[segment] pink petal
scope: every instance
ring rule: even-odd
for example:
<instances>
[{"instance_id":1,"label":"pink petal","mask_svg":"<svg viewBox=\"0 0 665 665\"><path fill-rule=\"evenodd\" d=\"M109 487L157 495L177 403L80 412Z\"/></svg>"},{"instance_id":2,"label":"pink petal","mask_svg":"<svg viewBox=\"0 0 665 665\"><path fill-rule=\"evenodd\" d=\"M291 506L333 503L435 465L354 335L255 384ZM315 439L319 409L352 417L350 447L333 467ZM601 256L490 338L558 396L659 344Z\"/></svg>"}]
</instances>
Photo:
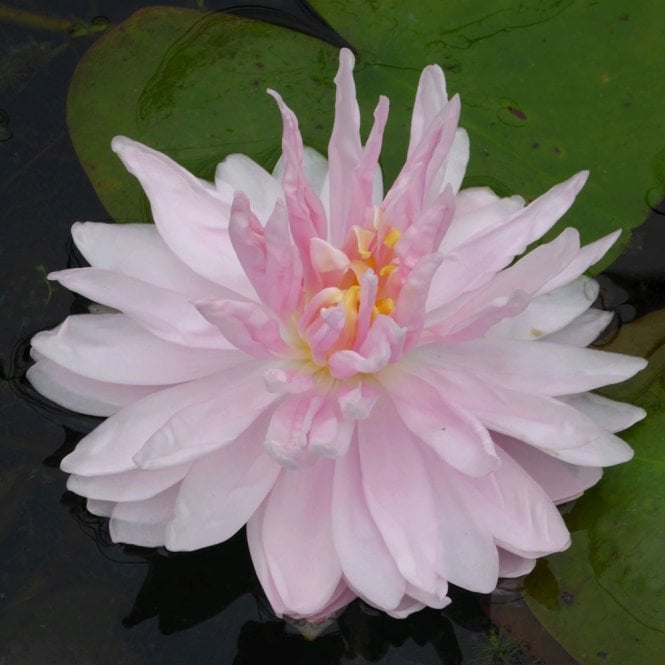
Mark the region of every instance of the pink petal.
<instances>
[{"instance_id":1,"label":"pink petal","mask_svg":"<svg viewBox=\"0 0 665 665\"><path fill-rule=\"evenodd\" d=\"M109 532L113 542L120 542L145 547L159 547L163 545L165 541L165 530L166 528L164 523L144 523L128 522L113 518L109 521Z\"/></svg>"},{"instance_id":2,"label":"pink petal","mask_svg":"<svg viewBox=\"0 0 665 665\"><path fill-rule=\"evenodd\" d=\"M77 222L72 227L72 237L77 247L89 263L94 267L126 275L168 290L176 291L192 298L201 298L214 295L229 297L233 292L212 281L206 279L192 270L175 255L168 247L153 224L113 224L88 222L84 223Z\"/></svg>"},{"instance_id":3,"label":"pink petal","mask_svg":"<svg viewBox=\"0 0 665 665\"><path fill-rule=\"evenodd\" d=\"M130 172L138 178L150 201L154 220L161 236L172 251L196 273L237 293L252 298L254 292L236 258L228 236L229 201L224 201L200 183L198 179L164 155L125 137L114 137L112 147Z\"/></svg>"},{"instance_id":4,"label":"pink petal","mask_svg":"<svg viewBox=\"0 0 665 665\"><path fill-rule=\"evenodd\" d=\"M539 246L527 254L511 266L498 273L489 283L467 293L447 304L428 313L428 324L439 336L449 338L461 331L484 312L505 304L512 297L517 293L523 293L530 296L535 294L541 287L565 268L577 254L579 250L579 233L573 229L565 229L554 241ZM485 330L480 329L478 337L484 334Z\"/></svg>"},{"instance_id":5,"label":"pink petal","mask_svg":"<svg viewBox=\"0 0 665 665\"><path fill-rule=\"evenodd\" d=\"M538 339L564 328L584 313L595 300L598 292L597 282L586 277L581 277L566 285L532 299L524 311L511 318L504 319L487 332L487 337L533 340Z\"/></svg>"},{"instance_id":6,"label":"pink petal","mask_svg":"<svg viewBox=\"0 0 665 665\"><path fill-rule=\"evenodd\" d=\"M137 501L151 498L180 482L189 470L190 464L183 465L152 471L135 470L105 475L90 476L70 475L67 482L67 488L71 491L86 497L99 500L119 502L130 501Z\"/></svg>"},{"instance_id":7,"label":"pink petal","mask_svg":"<svg viewBox=\"0 0 665 665\"><path fill-rule=\"evenodd\" d=\"M246 529L249 550L255 572L273 610L277 616L281 617L290 612L276 587L270 568L263 536L263 531L266 502L262 504L248 521Z\"/></svg>"},{"instance_id":8,"label":"pink petal","mask_svg":"<svg viewBox=\"0 0 665 665\"><path fill-rule=\"evenodd\" d=\"M104 417L114 414L121 408L163 388L163 386L141 386L106 383L83 377L45 358L39 358L36 364L29 368L26 376L35 389L45 397L75 412Z\"/></svg>"},{"instance_id":9,"label":"pink petal","mask_svg":"<svg viewBox=\"0 0 665 665\"><path fill-rule=\"evenodd\" d=\"M541 289L541 293L545 293L564 285L577 278L585 271L603 257L610 248L616 241L621 233L620 229L596 241L581 248L574 260L555 278L549 282Z\"/></svg>"},{"instance_id":10,"label":"pink petal","mask_svg":"<svg viewBox=\"0 0 665 665\"><path fill-rule=\"evenodd\" d=\"M273 582L290 615L313 615L327 605L336 591L342 575L341 566L334 546L331 521L332 487L334 463L327 460L320 459L311 466L291 471L283 471L266 500L262 529L263 547Z\"/></svg>"},{"instance_id":11,"label":"pink petal","mask_svg":"<svg viewBox=\"0 0 665 665\"><path fill-rule=\"evenodd\" d=\"M536 563L536 559L522 557L500 548L498 548L499 554L499 576L505 578L512 578L524 576L531 572L535 567Z\"/></svg>"},{"instance_id":12,"label":"pink petal","mask_svg":"<svg viewBox=\"0 0 665 665\"><path fill-rule=\"evenodd\" d=\"M359 131L360 127L360 115L356 98L355 85L352 73L355 59L351 51L343 48L340 52L340 63L335 82L337 88L334 124L328 148L329 168L330 232L330 239L333 245L341 247L346 238L349 227L350 201L346 193L352 190L355 169L361 160L362 148Z\"/></svg>"},{"instance_id":13,"label":"pink petal","mask_svg":"<svg viewBox=\"0 0 665 665\"><path fill-rule=\"evenodd\" d=\"M435 455L427 450L425 457L431 480L431 485L434 491L441 550L438 566L439 574L450 582L466 589L482 593L490 593L495 587L497 582L499 561L497 550L492 533L483 526L465 504L464 496L459 494L459 488L455 482L450 482L450 476L447 465Z\"/></svg>"},{"instance_id":14,"label":"pink petal","mask_svg":"<svg viewBox=\"0 0 665 665\"><path fill-rule=\"evenodd\" d=\"M446 188L424 212L402 235L395 247L395 251L400 260L400 269L412 270L423 257L437 251L454 214L454 197L450 188Z\"/></svg>"},{"instance_id":15,"label":"pink petal","mask_svg":"<svg viewBox=\"0 0 665 665\"><path fill-rule=\"evenodd\" d=\"M230 154L218 165L215 174L215 181L218 189L243 192L251 202L251 209L261 221L265 223L279 200L283 200L283 191L278 180L250 158L242 154Z\"/></svg>"},{"instance_id":16,"label":"pink petal","mask_svg":"<svg viewBox=\"0 0 665 665\"><path fill-rule=\"evenodd\" d=\"M214 392L211 400L209 396L199 402L185 406L170 417L168 421L153 433L133 458L137 466L147 469L161 468L197 459L231 443L246 430L277 400L277 396L264 390L261 372L246 368L242 374L229 374L227 383Z\"/></svg>"},{"instance_id":17,"label":"pink petal","mask_svg":"<svg viewBox=\"0 0 665 665\"><path fill-rule=\"evenodd\" d=\"M276 407L272 414L264 444L269 454L281 465L295 467L303 460L307 451L308 434L314 418L322 403L323 398L315 394L307 393L302 395L289 396Z\"/></svg>"},{"instance_id":18,"label":"pink petal","mask_svg":"<svg viewBox=\"0 0 665 665\"><path fill-rule=\"evenodd\" d=\"M567 181L556 185L521 211L516 212L509 220L478 237L470 239L447 253L433 283L433 295L429 303L432 308L438 307L464 292L480 286L493 278L498 271L504 268L517 256L524 253L530 243L542 237L568 209L574 201L575 197L586 181L587 173L581 172Z\"/></svg>"},{"instance_id":19,"label":"pink petal","mask_svg":"<svg viewBox=\"0 0 665 665\"><path fill-rule=\"evenodd\" d=\"M404 344L405 350L409 350L419 339L425 323L426 311L425 307L433 277L441 264L442 258L440 254L431 254L422 258L408 276L400 292L396 303L394 315L395 321L401 326L408 330Z\"/></svg>"},{"instance_id":20,"label":"pink petal","mask_svg":"<svg viewBox=\"0 0 665 665\"><path fill-rule=\"evenodd\" d=\"M447 253L470 240L477 238L511 220L517 211L524 207L524 200L518 196L500 198L488 188L473 187L462 190L455 196L455 214L440 247L440 251Z\"/></svg>"},{"instance_id":21,"label":"pink petal","mask_svg":"<svg viewBox=\"0 0 665 665\"><path fill-rule=\"evenodd\" d=\"M253 515L272 488L280 472L280 468L265 452L262 445L268 420L263 417L258 419L231 444L195 462L183 481L175 508L175 518L168 527L166 545L171 550L193 550L225 541L238 531Z\"/></svg>"},{"instance_id":22,"label":"pink petal","mask_svg":"<svg viewBox=\"0 0 665 665\"><path fill-rule=\"evenodd\" d=\"M466 474L475 475L485 475L498 466L499 461L494 450L494 445L488 431L471 413L461 410L448 401L431 385L414 374L404 372L397 368L392 369L381 378L382 384L390 395L393 401L395 409L404 423L418 439L431 447L442 460Z\"/></svg>"},{"instance_id":23,"label":"pink petal","mask_svg":"<svg viewBox=\"0 0 665 665\"><path fill-rule=\"evenodd\" d=\"M497 448L502 464L496 471L482 478L458 477L451 476L451 482L455 482L461 497L482 528L493 534L498 545L511 552L529 558L533 558L565 549L570 545L569 534L559 512L545 492L508 454Z\"/></svg>"},{"instance_id":24,"label":"pink petal","mask_svg":"<svg viewBox=\"0 0 665 665\"><path fill-rule=\"evenodd\" d=\"M420 76L412 113L409 145L407 155L411 155L423 138L431 123L448 101L445 78L442 69L437 65L431 65L424 68Z\"/></svg>"},{"instance_id":25,"label":"pink petal","mask_svg":"<svg viewBox=\"0 0 665 665\"><path fill-rule=\"evenodd\" d=\"M306 283L310 285L317 285L316 273L311 266L309 258L309 244L312 237L324 238L327 232L327 222L325 212L320 200L312 189L303 171L303 146L296 116L284 103L278 93L270 90L268 92L275 98L281 113L284 124L282 146L284 162L283 186L291 234L300 254L303 265L303 273Z\"/></svg>"},{"instance_id":26,"label":"pink petal","mask_svg":"<svg viewBox=\"0 0 665 665\"><path fill-rule=\"evenodd\" d=\"M646 361L637 357L540 341L536 343L520 340L496 339L483 339L450 344L434 344L421 347L414 352L424 363L438 369L456 369L472 373L488 383L508 389L540 394L561 395L583 392L605 385L619 382L631 377L646 366Z\"/></svg>"},{"instance_id":27,"label":"pink petal","mask_svg":"<svg viewBox=\"0 0 665 665\"><path fill-rule=\"evenodd\" d=\"M646 411L639 407L609 399L593 393L584 393L578 395L564 396L560 399L584 414L604 429L610 432L617 432L628 428L646 417Z\"/></svg>"},{"instance_id":28,"label":"pink petal","mask_svg":"<svg viewBox=\"0 0 665 665\"><path fill-rule=\"evenodd\" d=\"M438 384L441 389L454 395L458 404L473 412L484 425L490 429L522 440L548 453L567 460L571 456L579 455L581 450L599 447L613 457L612 449L621 454L625 445L577 410L566 404L551 397L496 388L454 371L448 371L444 376L439 376Z\"/></svg>"},{"instance_id":29,"label":"pink petal","mask_svg":"<svg viewBox=\"0 0 665 665\"><path fill-rule=\"evenodd\" d=\"M196 306L206 320L215 326L228 341L237 348L257 358L271 358L278 354L286 354L289 349L281 337L279 324L263 306L256 303L227 300L216 300L205 302L199 302Z\"/></svg>"},{"instance_id":30,"label":"pink petal","mask_svg":"<svg viewBox=\"0 0 665 665\"><path fill-rule=\"evenodd\" d=\"M359 373L376 373L398 358L402 352L405 336L405 330L399 327L392 318L384 315L378 315L358 351L354 351L346 349L336 352L329 357L328 365L332 376L338 379L347 379Z\"/></svg>"},{"instance_id":31,"label":"pink petal","mask_svg":"<svg viewBox=\"0 0 665 665\"><path fill-rule=\"evenodd\" d=\"M388 192L381 207L383 214L390 224L402 230L406 229L421 215L424 206L434 197L428 196L428 187L432 175L438 173L443 165L455 135L460 109L459 97L455 96L443 108L429 126L423 138L404 165L394 183ZM437 187L435 194L440 193Z\"/></svg>"},{"instance_id":32,"label":"pink petal","mask_svg":"<svg viewBox=\"0 0 665 665\"><path fill-rule=\"evenodd\" d=\"M390 400L382 399L375 406L370 417L358 422L358 430L363 487L369 511L383 538L400 572L409 582L422 589L436 589L439 579L436 570L440 555L440 548L436 505L426 466L420 451L421 444L399 419Z\"/></svg>"},{"instance_id":33,"label":"pink petal","mask_svg":"<svg viewBox=\"0 0 665 665\"><path fill-rule=\"evenodd\" d=\"M343 573L348 583L357 593L371 604L385 611L394 609L399 605L406 587L404 578L399 572L391 555L369 511L363 491L358 445L357 440L346 454L335 463L332 505L332 522L335 548L340 560Z\"/></svg>"},{"instance_id":34,"label":"pink petal","mask_svg":"<svg viewBox=\"0 0 665 665\"><path fill-rule=\"evenodd\" d=\"M566 326L543 338L544 341L565 345L581 347L585 347L594 342L610 323L613 317L613 313L595 309L590 309L580 315Z\"/></svg>"},{"instance_id":35,"label":"pink petal","mask_svg":"<svg viewBox=\"0 0 665 665\"><path fill-rule=\"evenodd\" d=\"M103 475L133 470L137 467L132 459L150 437L175 414L182 409L209 399L211 394L233 383L235 377L248 373L249 369L246 364L235 369L229 370L222 376L215 376L163 389L148 396L124 408L106 420L80 441L75 450L63 459L61 467L64 471L81 475Z\"/></svg>"},{"instance_id":36,"label":"pink petal","mask_svg":"<svg viewBox=\"0 0 665 665\"><path fill-rule=\"evenodd\" d=\"M336 459L343 457L349 448L355 428L353 420L346 419L340 412L335 395L331 392L324 399L323 403L313 418L308 438L310 450L325 457Z\"/></svg>"},{"instance_id":37,"label":"pink petal","mask_svg":"<svg viewBox=\"0 0 665 665\"><path fill-rule=\"evenodd\" d=\"M363 420L369 417L380 395L379 391L366 382L358 381L352 384L341 385L337 388L336 395L341 411L344 417L351 420Z\"/></svg>"},{"instance_id":38,"label":"pink petal","mask_svg":"<svg viewBox=\"0 0 665 665\"><path fill-rule=\"evenodd\" d=\"M562 503L577 497L600 480L603 471L596 467L588 467L571 464L557 459L513 438L496 433L495 438L498 445L513 458L545 491L554 503Z\"/></svg>"},{"instance_id":39,"label":"pink petal","mask_svg":"<svg viewBox=\"0 0 665 665\"><path fill-rule=\"evenodd\" d=\"M159 524L164 525L173 518L175 510L175 504L182 483L177 483L166 490L150 498L138 501L127 501L114 504L110 517L117 520L139 524Z\"/></svg>"},{"instance_id":40,"label":"pink petal","mask_svg":"<svg viewBox=\"0 0 665 665\"><path fill-rule=\"evenodd\" d=\"M80 375L100 381L123 384L152 386L193 380L222 371L246 359L246 355L236 350L222 350L187 347L169 342L151 334L122 314L85 314L70 316L57 328L39 333L32 340L33 348L43 356Z\"/></svg>"},{"instance_id":41,"label":"pink petal","mask_svg":"<svg viewBox=\"0 0 665 665\"><path fill-rule=\"evenodd\" d=\"M59 281L63 286L92 300L121 311L138 324L153 334L167 341L189 347L217 349L227 349L231 348L217 328L204 319L187 297L176 292L163 289L121 274L96 268L81 268L50 273L49 278Z\"/></svg>"}]
</instances>

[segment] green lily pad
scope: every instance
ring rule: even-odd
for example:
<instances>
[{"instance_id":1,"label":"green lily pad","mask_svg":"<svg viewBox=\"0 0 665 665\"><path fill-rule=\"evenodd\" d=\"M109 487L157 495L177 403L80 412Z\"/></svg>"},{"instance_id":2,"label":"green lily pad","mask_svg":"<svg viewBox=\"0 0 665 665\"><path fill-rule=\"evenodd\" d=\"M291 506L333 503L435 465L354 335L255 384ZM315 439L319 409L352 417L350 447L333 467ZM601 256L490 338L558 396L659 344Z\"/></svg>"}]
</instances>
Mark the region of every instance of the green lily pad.
<instances>
[{"instance_id":1,"label":"green lily pad","mask_svg":"<svg viewBox=\"0 0 665 665\"><path fill-rule=\"evenodd\" d=\"M630 399L647 409L649 417L622 435L635 448L635 458L629 463L607 470L602 481L577 502L567 519L573 538L573 545L569 550L541 561L526 582L527 603L543 624L582 665L606 663L638 663L648 665L660 663L665 649L665 570L662 559L665 548L665 414L663 410L665 395L665 310L660 310L623 327L616 340L606 348L616 351L647 354L650 364L644 372L631 381L603 392L615 398Z\"/></svg>"},{"instance_id":2,"label":"green lily pad","mask_svg":"<svg viewBox=\"0 0 665 665\"><path fill-rule=\"evenodd\" d=\"M78 66L70 87L67 111L71 137L82 163L104 205L116 221L151 221L147 203L135 179L129 175L109 147L112 137L121 133L166 153L200 177L212 179L216 164L230 153L242 152L268 167L273 167L281 151L281 120L274 101L265 93L268 86L280 91L300 117L301 126L309 144L324 152L332 120L334 99L332 78L337 67L337 50L319 40L269 24L216 13L169 7L152 7L141 10L99 39L88 51Z\"/></svg>"}]
</instances>

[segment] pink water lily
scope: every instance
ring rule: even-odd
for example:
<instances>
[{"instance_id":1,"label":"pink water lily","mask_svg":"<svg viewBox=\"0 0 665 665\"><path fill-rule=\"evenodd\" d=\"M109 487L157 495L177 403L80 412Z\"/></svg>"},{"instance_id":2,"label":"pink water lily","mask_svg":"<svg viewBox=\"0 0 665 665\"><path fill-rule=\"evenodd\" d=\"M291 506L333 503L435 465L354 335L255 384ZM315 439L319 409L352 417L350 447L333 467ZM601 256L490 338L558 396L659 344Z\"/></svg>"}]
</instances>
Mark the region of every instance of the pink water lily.
<instances>
[{"instance_id":1,"label":"pink water lily","mask_svg":"<svg viewBox=\"0 0 665 665\"><path fill-rule=\"evenodd\" d=\"M500 577L528 573L537 557L567 548L570 536L555 505L576 497L600 479L602 467L627 461L633 452L615 433L645 416L641 409L592 394L590 390L628 378L646 365L642 359L586 348L606 325L611 314L591 308L599 287L582 274L604 254L617 237L615 233L583 247L574 228L524 254L570 207L588 175L580 172L527 205L520 197L500 198L487 188L459 189L468 159L468 135L457 127L460 99L448 99L442 69L431 65L423 71L416 94L406 163L385 196L378 162L389 100L380 97L367 143L361 143L351 52L341 51L334 124L327 158L303 146L295 115L273 91L283 122L282 155L272 175L244 155L230 155L218 166L214 185L198 179L162 154L122 136L113 140L114 149L150 199L155 225L75 223L72 237L91 266L50 275L68 288L111 308L110 313L69 316L58 328L35 335L30 380L42 394L75 411L108 417L61 462L71 490L87 498L89 511L107 517L114 541L189 551L225 541L245 525L253 564L270 603L277 614L317 621L357 598L400 618L420 608L446 606L448 582L478 592L491 592Z\"/></svg>"}]
</instances>

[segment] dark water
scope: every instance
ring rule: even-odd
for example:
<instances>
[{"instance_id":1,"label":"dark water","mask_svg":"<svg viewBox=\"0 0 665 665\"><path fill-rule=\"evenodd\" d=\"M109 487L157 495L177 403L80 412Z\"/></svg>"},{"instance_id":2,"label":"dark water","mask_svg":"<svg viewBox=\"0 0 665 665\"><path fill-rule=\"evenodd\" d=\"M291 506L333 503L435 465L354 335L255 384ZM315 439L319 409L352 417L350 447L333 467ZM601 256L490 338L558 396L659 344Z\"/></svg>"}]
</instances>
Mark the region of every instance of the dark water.
<instances>
[{"instance_id":1,"label":"dark water","mask_svg":"<svg viewBox=\"0 0 665 665\"><path fill-rule=\"evenodd\" d=\"M59 286L47 283L45 274L78 261L69 243L69 228L83 213L88 220L106 220L107 215L78 163L68 137L64 115L67 89L76 64L98 34L109 24L117 23L145 2L79 0L57 2L18 0L12 5L41 20L33 23L24 15L6 16L0 3L0 195L2 222L0 249L0 359L2 363L0 477L0 665L67 664L74 665L316 663L432 664L481 663L570 665L573 661L543 632L519 599L519 591L503 590L489 597L458 591L451 607L443 611L426 610L401 622L355 603L317 642L305 642L292 628L272 616L253 573L242 532L224 545L185 555L110 544L104 520L88 515L80 498L65 491L66 476L58 468L59 461L96 422L45 404L24 381L29 337L39 330L53 326L85 305ZM629 250L602 278L604 306L617 310L617 320L630 320L665 304L661 253L662 216L657 214L637 232ZM235 3L238 12L285 23L339 43L339 38L296 0L286 3ZM186 1L159 4L186 5Z\"/></svg>"}]
</instances>

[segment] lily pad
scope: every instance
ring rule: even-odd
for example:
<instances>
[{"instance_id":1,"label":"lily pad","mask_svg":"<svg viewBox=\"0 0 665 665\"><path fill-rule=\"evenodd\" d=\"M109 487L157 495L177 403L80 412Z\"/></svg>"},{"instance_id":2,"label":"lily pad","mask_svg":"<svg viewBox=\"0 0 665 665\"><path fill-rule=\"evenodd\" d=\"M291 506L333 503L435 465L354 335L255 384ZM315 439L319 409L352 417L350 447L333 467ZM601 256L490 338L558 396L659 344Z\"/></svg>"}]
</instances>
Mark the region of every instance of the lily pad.
<instances>
[{"instance_id":1,"label":"lily pad","mask_svg":"<svg viewBox=\"0 0 665 665\"><path fill-rule=\"evenodd\" d=\"M647 409L649 417L622 435L635 448L635 458L627 464L608 469L601 483L584 495L567 517L574 543L569 550L541 561L526 583L527 601L532 610L543 624L582 665L606 663L660 663L665 649L665 569L661 563L665 548L665 415L663 408L665 393L665 310L659 310L622 328L617 338L607 348L616 351L646 354L650 362L648 369L631 381L603 392L613 398L630 399Z\"/></svg>"}]
</instances>

